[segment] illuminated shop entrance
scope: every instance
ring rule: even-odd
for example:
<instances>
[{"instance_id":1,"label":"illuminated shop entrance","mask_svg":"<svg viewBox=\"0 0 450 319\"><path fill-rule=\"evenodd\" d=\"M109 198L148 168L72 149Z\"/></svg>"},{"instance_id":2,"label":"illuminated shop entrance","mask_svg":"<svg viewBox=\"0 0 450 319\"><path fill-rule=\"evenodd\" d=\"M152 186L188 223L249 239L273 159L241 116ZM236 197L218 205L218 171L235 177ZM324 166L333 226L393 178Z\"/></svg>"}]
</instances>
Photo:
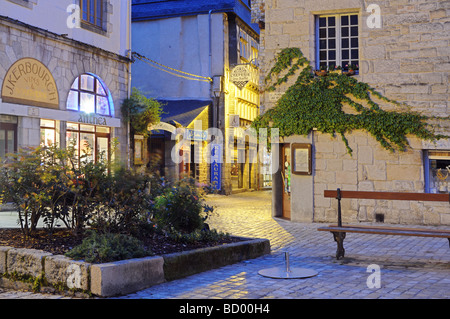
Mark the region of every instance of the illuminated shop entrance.
<instances>
[{"instance_id":1,"label":"illuminated shop entrance","mask_svg":"<svg viewBox=\"0 0 450 319\"><path fill-rule=\"evenodd\" d=\"M110 158L110 128L108 127L89 125L67 122L66 139L67 146L73 145L74 146L79 160L92 161L99 161L100 159L109 162Z\"/></svg>"}]
</instances>

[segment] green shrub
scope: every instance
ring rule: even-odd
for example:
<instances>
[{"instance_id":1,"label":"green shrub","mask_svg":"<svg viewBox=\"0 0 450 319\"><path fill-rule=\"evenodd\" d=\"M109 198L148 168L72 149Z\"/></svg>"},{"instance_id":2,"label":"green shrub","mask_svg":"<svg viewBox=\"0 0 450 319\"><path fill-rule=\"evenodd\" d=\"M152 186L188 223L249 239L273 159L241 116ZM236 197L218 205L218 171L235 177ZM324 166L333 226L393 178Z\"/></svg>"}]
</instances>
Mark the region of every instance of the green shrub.
<instances>
[{"instance_id":1,"label":"green shrub","mask_svg":"<svg viewBox=\"0 0 450 319\"><path fill-rule=\"evenodd\" d=\"M154 255L151 251L146 249L138 239L127 235L110 233L100 234L91 230L88 237L84 239L81 245L75 247L64 255L77 260L82 259L90 263L102 263L128 259L144 257Z\"/></svg>"},{"instance_id":2,"label":"green shrub","mask_svg":"<svg viewBox=\"0 0 450 319\"><path fill-rule=\"evenodd\" d=\"M111 174L105 178L98 192L96 208L89 223L90 226L104 232L117 232L126 233L133 235L142 228L141 223L147 223L148 213L151 203L151 196L150 187L151 175L138 171L119 167Z\"/></svg>"},{"instance_id":3,"label":"green shrub","mask_svg":"<svg viewBox=\"0 0 450 319\"><path fill-rule=\"evenodd\" d=\"M184 233L189 233L205 228L205 221L208 217L208 215L213 209L209 206L205 204L202 196L201 189L195 185L195 180L191 178L185 178L174 183L172 187L166 187L162 195L155 197L153 209L153 220L157 226L167 231L172 231Z\"/></svg>"},{"instance_id":4,"label":"green shrub","mask_svg":"<svg viewBox=\"0 0 450 319\"><path fill-rule=\"evenodd\" d=\"M62 149L56 146L22 149L16 154L11 154L0 163L0 193L11 200L18 212L20 226L25 236L32 235L41 219L50 233L57 225L57 221L80 235L87 226L106 232L127 232L131 234L142 229L141 224L147 222L151 199L155 196L153 192L160 194L158 188L160 184L153 174L141 172L123 167L118 163L110 163L100 159L96 162L81 160L78 164L74 157L75 148L71 145L66 149Z\"/></svg>"}]
</instances>

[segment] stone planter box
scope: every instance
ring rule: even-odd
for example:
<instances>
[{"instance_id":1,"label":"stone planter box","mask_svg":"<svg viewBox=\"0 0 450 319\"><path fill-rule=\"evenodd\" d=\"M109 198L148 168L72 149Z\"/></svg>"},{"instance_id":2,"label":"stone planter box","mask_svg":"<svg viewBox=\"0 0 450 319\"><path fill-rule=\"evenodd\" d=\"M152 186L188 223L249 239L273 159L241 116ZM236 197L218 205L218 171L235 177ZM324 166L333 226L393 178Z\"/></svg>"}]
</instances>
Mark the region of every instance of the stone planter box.
<instances>
[{"instance_id":1,"label":"stone planter box","mask_svg":"<svg viewBox=\"0 0 450 319\"><path fill-rule=\"evenodd\" d=\"M163 265L164 261L161 256L143 258L126 260L115 262L100 264L93 264L91 267L91 290L92 294L105 297L119 295L124 295L142 290L165 281L164 276Z\"/></svg>"},{"instance_id":2,"label":"stone planter box","mask_svg":"<svg viewBox=\"0 0 450 319\"><path fill-rule=\"evenodd\" d=\"M270 245L268 240L262 239L248 239L246 241L219 246L178 253L163 255L164 261L164 271L165 277L168 281L185 277L212 269L217 268L249 259L252 259L270 253Z\"/></svg>"},{"instance_id":3,"label":"stone planter box","mask_svg":"<svg viewBox=\"0 0 450 319\"><path fill-rule=\"evenodd\" d=\"M101 264L92 264L81 261L76 261L61 255L54 255L39 250L27 249L18 249L10 247L0 246L0 287L15 289L17 286L22 290L24 285L31 289L33 285L29 283L21 283L20 285L9 278L8 274L25 275L31 278L38 278L49 286L40 288L47 292L49 287L62 288L66 290L79 291L102 297L108 297L133 293L167 281L173 280L245 260L255 258L270 253L270 241L265 239L245 239L240 242L184 252L151 257L133 259Z\"/></svg>"}]
</instances>

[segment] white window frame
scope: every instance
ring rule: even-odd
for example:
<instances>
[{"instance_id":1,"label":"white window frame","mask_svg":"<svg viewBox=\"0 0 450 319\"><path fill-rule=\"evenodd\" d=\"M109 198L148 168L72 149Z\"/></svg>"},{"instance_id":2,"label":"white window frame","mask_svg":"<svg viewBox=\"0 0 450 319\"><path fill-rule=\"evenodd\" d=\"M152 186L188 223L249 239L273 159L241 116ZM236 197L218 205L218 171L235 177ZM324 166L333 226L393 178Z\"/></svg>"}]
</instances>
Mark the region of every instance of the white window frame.
<instances>
[{"instance_id":1,"label":"white window frame","mask_svg":"<svg viewBox=\"0 0 450 319\"><path fill-rule=\"evenodd\" d=\"M358 28L358 36L351 36L351 29L349 29L349 59L346 59L351 63L355 60L351 58L351 38L358 38L358 58L357 60L359 65L361 57L360 50L360 35L361 31L360 24L361 18L359 14L355 12L345 12L347 13L331 14L323 14L315 16L315 45L316 69L319 69L321 61L320 58L320 37L319 33L321 28L320 29L319 18L327 18L327 22L329 17L335 17L335 28L336 32L335 34L336 44L335 48L336 52L336 64L344 68L342 56L342 51L341 16L350 16L354 15L358 16L358 24L356 25ZM329 62L328 51L328 45L326 50L327 54L327 67ZM352 26L349 17L349 28ZM327 34L326 40L328 41L330 39ZM328 29L328 25L326 28Z\"/></svg>"}]
</instances>

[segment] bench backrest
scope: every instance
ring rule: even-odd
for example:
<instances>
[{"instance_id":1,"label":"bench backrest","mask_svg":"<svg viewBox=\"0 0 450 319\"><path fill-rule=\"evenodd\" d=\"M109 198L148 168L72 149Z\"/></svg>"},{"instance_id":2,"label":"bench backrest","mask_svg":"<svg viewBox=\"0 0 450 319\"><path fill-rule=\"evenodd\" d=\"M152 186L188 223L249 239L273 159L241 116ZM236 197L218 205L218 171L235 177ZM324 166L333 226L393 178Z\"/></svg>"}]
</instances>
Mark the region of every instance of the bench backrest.
<instances>
[{"instance_id":1,"label":"bench backrest","mask_svg":"<svg viewBox=\"0 0 450 319\"><path fill-rule=\"evenodd\" d=\"M450 202L450 194L442 194L420 193L389 192L383 192L361 191L345 191L339 190L341 198L366 199L393 200L425 201ZM324 190L324 197L331 198L338 198L338 190Z\"/></svg>"},{"instance_id":2,"label":"bench backrest","mask_svg":"<svg viewBox=\"0 0 450 319\"><path fill-rule=\"evenodd\" d=\"M341 227L342 226L341 205L341 198L367 199L394 200L426 201L450 202L450 194L439 194L417 193L386 192L355 191L343 191L338 188L336 191L330 190L324 190L324 197L333 198L338 199L338 226Z\"/></svg>"}]
</instances>

